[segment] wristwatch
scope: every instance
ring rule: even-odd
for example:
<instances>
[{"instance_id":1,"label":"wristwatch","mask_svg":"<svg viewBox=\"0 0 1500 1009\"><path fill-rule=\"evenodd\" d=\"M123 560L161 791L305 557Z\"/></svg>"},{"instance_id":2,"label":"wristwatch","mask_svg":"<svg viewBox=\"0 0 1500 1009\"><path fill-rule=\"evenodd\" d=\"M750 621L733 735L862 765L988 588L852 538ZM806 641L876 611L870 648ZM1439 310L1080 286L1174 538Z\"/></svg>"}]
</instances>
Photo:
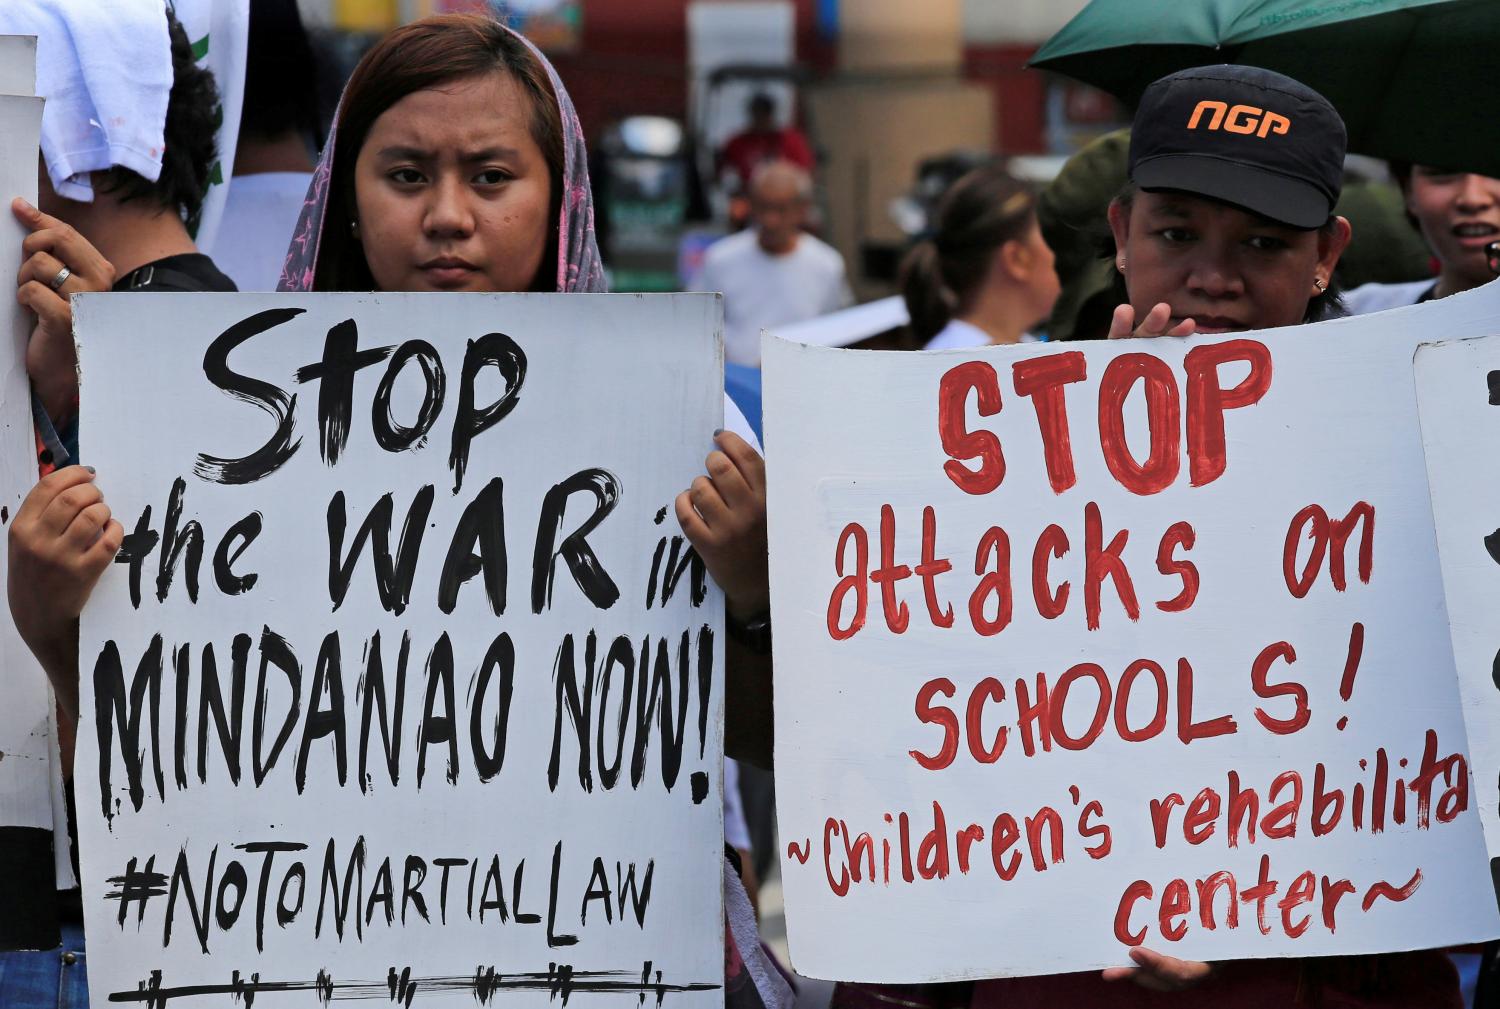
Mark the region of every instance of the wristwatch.
<instances>
[{"instance_id":1,"label":"wristwatch","mask_svg":"<svg viewBox=\"0 0 1500 1009\"><path fill-rule=\"evenodd\" d=\"M770 654L772 642L771 631L771 615L768 609L742 622L726 610L726 629L729 636L741 644L758 654Z\"/></svg>"}]
</instances>

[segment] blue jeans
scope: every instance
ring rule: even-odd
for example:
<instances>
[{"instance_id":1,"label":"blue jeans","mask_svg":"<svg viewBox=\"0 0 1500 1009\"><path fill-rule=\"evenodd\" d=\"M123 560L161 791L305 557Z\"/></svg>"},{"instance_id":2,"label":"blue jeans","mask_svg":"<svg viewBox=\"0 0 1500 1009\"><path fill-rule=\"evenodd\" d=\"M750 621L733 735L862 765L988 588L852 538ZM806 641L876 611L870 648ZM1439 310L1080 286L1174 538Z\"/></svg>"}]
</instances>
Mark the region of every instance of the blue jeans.
<instances>
[{"instance_id":1,"label":"blue jeans","mask_svg":"<svg viewBox=\"0 0 1500 1009\"><path fill-rule=\"evenodd\" d=\"M83 926L79 924L64 923L61 927L62 945L54 950L0 953L0 1005L8 1009L87 1009L89 1004Z\"/></svg>"}]
</instances>

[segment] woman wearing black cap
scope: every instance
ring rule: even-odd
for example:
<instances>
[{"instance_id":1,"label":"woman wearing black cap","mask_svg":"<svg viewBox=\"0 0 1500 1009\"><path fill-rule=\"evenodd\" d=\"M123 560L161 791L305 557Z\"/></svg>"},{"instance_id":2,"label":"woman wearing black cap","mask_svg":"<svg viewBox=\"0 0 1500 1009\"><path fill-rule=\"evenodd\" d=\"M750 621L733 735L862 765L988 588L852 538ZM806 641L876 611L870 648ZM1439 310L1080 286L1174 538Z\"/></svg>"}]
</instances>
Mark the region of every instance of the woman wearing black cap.
<instances>
[{"instance_id":1,"label":"woman wearing black cap","mask_svg":"<svg viewBox=\"0 0 1500 1009\"><path fill-rule=\"evenodd\" d=\"M1130 188L1110 205L1109 220L1118 252L1115 265L1124 278L1130 301L1116 310L1110 337L1180 335L1289 326L1337 315L1337 297L1329 291L1334 268L1350 237L1349 222L1332 214L1341 188L1346 135L1341 117L1321 95L1287 77L1253 67L1219 66L1182 71L1155 82L1143 95L1132 130L1129 163Z\"/></svg>"},{"instance_id":2,"label":"woman wearing black cap","mask_svg":"<svg viewBox=\"0 0 1500 1009\"><path fill-rule=\"evenodd\" d=\"M1333 271L1352 234L1347 220L1332 214L1341 188L1346 141L1344 122L1325 98L1293 79L1255 67L1217 66L1182 71L1154 82L1144 93L1132 126L1128 188L1109 207L1109 220L1129 301L1116 309L1109 336L1178 336L1292 326L1341 314L1337 293L1331 290ZM1456 974L1448 959L1439 951L1334 958L1243 960L1214 965L1180 960L1138 947L1129 952L1134 965L1090 973L977 983L971 1009L1021 1009L1057 1005L1144 1007L1213 1004L1216 1009L1312 1005L1390 1009L1463 1006Z\"/></svg>"}]
</instances>

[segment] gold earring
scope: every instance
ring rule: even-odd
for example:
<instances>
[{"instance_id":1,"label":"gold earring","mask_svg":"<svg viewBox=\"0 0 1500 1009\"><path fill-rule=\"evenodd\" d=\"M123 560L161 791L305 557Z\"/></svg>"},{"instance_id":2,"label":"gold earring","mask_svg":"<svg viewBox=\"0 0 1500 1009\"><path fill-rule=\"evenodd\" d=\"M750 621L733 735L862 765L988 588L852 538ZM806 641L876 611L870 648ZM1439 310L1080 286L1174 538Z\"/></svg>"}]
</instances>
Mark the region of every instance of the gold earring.
<instances>
[{"instance_id":1,"label":"gold earring","mask_svg":"<svg viewBox=\"0 0 1500 1009\"><path fill-rule=\"evenodd\" d=\"M1319 295L1326 293L1327 289L1327 284L1321 278L1315 277L1313 283Z\"/></svg>"},{"instance_id":2,"label":"gold earring","mask_svg":"<svg viewBox=\"0 0 1500 1009\"><path fill-rule=\"evenodd\" d=\"M1121 256L1116 261L1116 266L1118 271L1123 274L1126 268L1126 262L1125 257Z\"/></svg>"}]
</instances>

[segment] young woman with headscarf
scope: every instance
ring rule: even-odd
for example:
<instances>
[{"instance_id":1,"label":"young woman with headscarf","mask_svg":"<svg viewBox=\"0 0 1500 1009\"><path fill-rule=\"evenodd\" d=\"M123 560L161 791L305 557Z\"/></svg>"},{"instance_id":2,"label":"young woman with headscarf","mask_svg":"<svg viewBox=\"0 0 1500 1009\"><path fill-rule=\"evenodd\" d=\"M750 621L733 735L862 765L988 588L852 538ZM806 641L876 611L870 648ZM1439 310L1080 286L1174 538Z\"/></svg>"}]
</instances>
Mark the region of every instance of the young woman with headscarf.
<instances>
[{"instance_id":1,"label":"young woman with headscarf","mask_svg":"<svg viewBox=\"0 0 1500 1009\"><path fill-rule=\"evenodd\" d=\"M422 20L390 33L363 58L348 83L288 253L281 291L604 292L606 286L595 238L582 130L562 83L549 63L529 42L487 16L451 15ZM726 398L726 431L716 432L705 470L676 500L677 519L725 594L731 631L726 664L731 717L725 741L751 756L769 754L769 658L762 650L767 609L764 468L742 416ZM74 466L47 477L34 490L11 526L11 598L24 637L52 676L65 707L77 707L77 617L89 592L116 552L121 533L89 471ZM726 870L726 997L728 1005L764 1009L790 1003L790 989L759 946L749 905L734 873ZM49 600L44 608L16 606L17 593Z\"/></svg>"}]
</instances>

